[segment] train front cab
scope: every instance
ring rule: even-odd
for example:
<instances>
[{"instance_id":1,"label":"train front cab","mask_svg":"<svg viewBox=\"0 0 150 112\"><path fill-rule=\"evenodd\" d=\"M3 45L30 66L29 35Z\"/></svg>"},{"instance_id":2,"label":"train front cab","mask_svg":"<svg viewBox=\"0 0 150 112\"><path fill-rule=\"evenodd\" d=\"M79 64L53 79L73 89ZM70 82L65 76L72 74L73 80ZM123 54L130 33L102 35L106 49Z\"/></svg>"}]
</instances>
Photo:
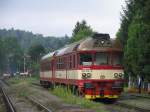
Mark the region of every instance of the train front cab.
<instances>
[{"instance_id":1,"label":"train front cab","mask_svg":"<svg viewBox=\"0 0 150 112\"><path fill-rule=\"evenodd\" d=\"M79 61L80 63L79 68L82 80L79 81L80 85L82 85L82 88L80 88L84 94L85 98L88 99L105 98L114 99L118 98L121 93L123 90L123 68L121 62L122 64L122 56L121 52L95 52L91 51L93 52L83 52L79 54Z\"/></svg>"},{"instance_id":2,"label":"train front cab","mask_svg":"<svg viewBox=\"0 0 150 112\"><path fill-rule=\"evenodd\" d=\"M96 82L84 83L85 98L87 99L91 99L102 98L114 99L118 98L123 89L122 82L123 81L106 81L98 82L94 81Z\"/></svg>"}]
</instances>

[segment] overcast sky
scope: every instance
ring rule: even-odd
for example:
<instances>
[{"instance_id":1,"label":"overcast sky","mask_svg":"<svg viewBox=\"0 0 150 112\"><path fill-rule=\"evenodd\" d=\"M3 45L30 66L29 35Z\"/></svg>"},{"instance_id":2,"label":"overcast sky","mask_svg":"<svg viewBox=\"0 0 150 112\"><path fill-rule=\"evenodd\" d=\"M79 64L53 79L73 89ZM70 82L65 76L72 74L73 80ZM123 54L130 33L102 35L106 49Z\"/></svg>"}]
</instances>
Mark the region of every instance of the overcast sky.
<instances>
[{"instance_id":1,"label":"overcast sky","mask_svg":"<svg viewBox=\"0 0 150 112\"><path fill-rule=\"evenodd\" d=\"M19 29L28 31L32 31L34 33L39 33L44 35L45 36L63 36L66 34L70 36L75 25L77 21L86 20L88 24L89 25L96 31L103 33L108 33L114 38L117 31L120 25L120 17L121 5L125 6L124 5L124 1L126 0L0 0L0 29L5 28L9 29L10 28Z\"/></svg>"}]
</instances>

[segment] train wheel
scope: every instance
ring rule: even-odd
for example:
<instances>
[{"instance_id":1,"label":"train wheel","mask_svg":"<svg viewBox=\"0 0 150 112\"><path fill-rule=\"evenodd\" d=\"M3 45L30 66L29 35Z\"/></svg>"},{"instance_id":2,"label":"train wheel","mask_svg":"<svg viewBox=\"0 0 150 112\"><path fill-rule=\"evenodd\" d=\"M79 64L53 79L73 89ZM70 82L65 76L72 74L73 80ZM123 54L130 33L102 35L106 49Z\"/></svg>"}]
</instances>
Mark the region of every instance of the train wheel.
<instances>
[{"instance_id":1,"label":"train wheel","mask_svg":"<svg viewBox=\"0 0 150 112\"><path fill-rule=\"evenodd\" d=\"M40 80L40 84L42 87L42 80Z\"/></svg>"},{"instance_id":2,"label":"train wheel","mask_svg":"<svg viewBox=\"0 0 150 112\"><path fill-rule=\"evenodd\" d=\"M43 88L44 86L44 81L40 80L40 84Z\"/></svg>"},{"instance_id":3,"label":"train wheel","mask_svg":"<svg viewBox=\"0 0 150 112\"><path fill-rule=\"evenodd\" d=\"M48 81L44 81L44 88L48 88L49 86L49 85Z\"/></svg>"}]
</instances>

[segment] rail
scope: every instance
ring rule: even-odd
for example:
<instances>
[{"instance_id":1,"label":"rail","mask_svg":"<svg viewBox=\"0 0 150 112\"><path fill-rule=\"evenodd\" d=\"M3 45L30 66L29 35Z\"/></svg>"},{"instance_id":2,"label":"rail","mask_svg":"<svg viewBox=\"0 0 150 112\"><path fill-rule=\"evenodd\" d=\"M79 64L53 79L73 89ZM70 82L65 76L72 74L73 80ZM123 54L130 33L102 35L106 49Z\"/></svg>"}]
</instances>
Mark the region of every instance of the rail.
<instances>
[{"instance_id":1,"label":"rail","mask_svg":"<svg viewBox=\"0 0 150 112\"><path fill-rule=\"evenodd\" d=\"M139 98L143 98L150 99L150 95L148 96L144 95L146 96L138 94L130 94L130 96L138 97Z\"/></svg>"},{"instance_id":2,"label":"rail","mask_svg":"<svg viewBox=\"0 0 150 112\"><path fill-rule=\"evenodd\" d=\"M115 104L120 106L123 107L137 110L143 112L150 112L150 109L146 109L141 107L139 107L132 105L120 102L115 102Z\"/></svg>"},{"instance_id":3,"label":"rail","mask_svg":"<svg viewBox=\"0 0 150 112\"><path fill-rule=\"evenodd\" d=\"M31 97L26 97L27 99L38 107L45 112L51 112L53 111L42 104Z\"/></svg>"},{"instance_id":4,"label":"rail","mask_svg":"<svg viewBox=\"0 0 150 112\"><path fill-rule=\"evenodd\" d=\"M7 111L10 112L16 112L16 111L11 101L7 95L2 87L0 87L0 91L2 92L3 98L5 102L6 108L7 106Z\"/></svg>"},{"instance_id":5,"label":"rail","mask_svg":"<svg viewBox=\"0 0 150 112\"><path fill-rule=\"evenodd\" d=\"M32 82L32 85L40 86L40 87L42 86L38 83L36 83Z\"/></svg>"}]
</instances>

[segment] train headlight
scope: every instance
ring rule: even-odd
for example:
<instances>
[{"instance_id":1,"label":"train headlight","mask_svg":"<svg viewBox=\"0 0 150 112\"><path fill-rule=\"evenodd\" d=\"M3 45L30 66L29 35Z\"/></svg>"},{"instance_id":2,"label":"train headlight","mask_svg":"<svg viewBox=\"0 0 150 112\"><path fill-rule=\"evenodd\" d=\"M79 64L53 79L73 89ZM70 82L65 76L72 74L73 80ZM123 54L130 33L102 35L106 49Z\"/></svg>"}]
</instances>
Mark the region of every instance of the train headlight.
<instances>
[{"instance_id":1,"label":"train headlight","mask_svg":"<svg viewBox=\"0 0 150 112\"><path fill-rule=\"evenodd\" d=\"M82 73L82 78L84 79L91 78L91 75L93 74L89 73Z\"/></svg>"},{"instance_id":2,"label":"train headlight","mask_svg":"<svg viewBox=\"0 0 150 112\"><path fill-rule=\"evenodd\" d=\"M121 78L123 78L123 74L121 73L120 72L118 76Z\"/></svg>"},{"instance_id":3,"label":"train headlight","mask_svg":"<svg viewBox=\"0 0 150 112\"><path fill-rule=\"evenodd\" d=\"M118 73L114 73L114 78L118 78Z\"/></svg>"},{"instance_id":4,"label":"train headlight","mask_svg":"<svg viewBox=\"0 0 150 112\"><path fill-rule=\"evenodd\" d=\"M123 78L123 73L114 73L114 78Z\"/></svg>"},{"instance_id":5,"label":"train headlight","mask_svg":"<svg viewBox=\"0 0 150 112\"><path fill-rule=\"evenodd\" d=\"M87 77L90 78L92 74L91 73L87 73Z\"/></svg>"},{"instance_id":6,"label":"train headlight","mask_svg":"<svg viewBox=\"0 0 150 112\"><path fill-rule=\"evenodd\" d=\"M83 79L86 78L86 73L82 73L82 77Z\"/></svg>"}]
</instances>

